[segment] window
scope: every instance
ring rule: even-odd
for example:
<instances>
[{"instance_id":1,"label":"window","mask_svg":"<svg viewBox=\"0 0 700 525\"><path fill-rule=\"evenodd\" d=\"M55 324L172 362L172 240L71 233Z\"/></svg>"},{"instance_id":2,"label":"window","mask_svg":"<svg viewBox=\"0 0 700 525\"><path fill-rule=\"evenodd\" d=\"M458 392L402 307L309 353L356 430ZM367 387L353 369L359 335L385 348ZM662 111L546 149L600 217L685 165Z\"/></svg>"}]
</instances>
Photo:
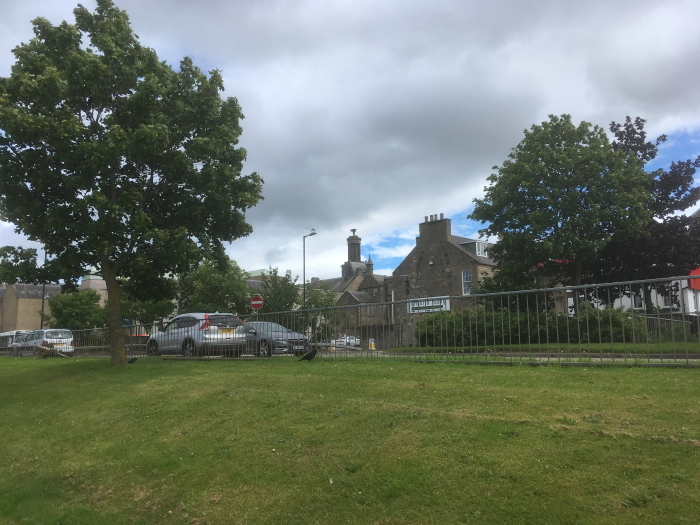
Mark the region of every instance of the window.
<instances>
[{"instance_id":1,"label":"window","mask_svg":"<svg viewBox=\"0 0 700 525\"><path fill-rule=\"evenodd\" d=\"M643 303L641 294L637 291L634 295L634 308L641 308L643 307Z\"/></svg>"},{"instance_id":2,"label":"window","mask_svg":"<svg viewBox=\"0 0 700 525\"><path fill-rule=\"evenodd\" d=\"M487 247L486 243L482 242L476 242L476 255L479 256L486 257L487 255Z\"/></svg>"},{"instance_id":3,"label":"window","mask_svg":"<svg viewBox=\"0 0 700 525\"><path fill-rule=\"evenodd\" d=\"M462 289L463 287L462 295L471 295L472 275L471 270L462 270Z\"/></svg>"}]
</instances>

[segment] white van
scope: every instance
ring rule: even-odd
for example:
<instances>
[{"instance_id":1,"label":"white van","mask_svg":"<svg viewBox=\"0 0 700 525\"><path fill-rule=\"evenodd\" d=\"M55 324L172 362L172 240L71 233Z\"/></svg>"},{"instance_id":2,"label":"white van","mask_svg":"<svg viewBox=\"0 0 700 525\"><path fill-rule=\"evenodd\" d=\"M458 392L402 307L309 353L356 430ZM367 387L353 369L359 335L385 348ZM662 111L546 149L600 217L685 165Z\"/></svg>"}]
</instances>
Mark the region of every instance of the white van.
<instances>
[{"instance_id":1,"label":"white van","mask_svg":"<svg viewBox=\"0 0 700 525\"><path fill-rule=\"evenodd\" d=\"M66 329L40 329L30 332L20 344L21 348L30 348L35 352L41 349L52 349L62 353L72 353L74 350L74 342L72 332Z\"/></svg>"},{"instance_id":2,"label":"white van","mask_svg":"<svg viewBox=\"0 0 700 525\"><path fill-rule=\"evenodd\" d=\"M24 330L16 330L0 333L0 349L8 348L14 344L12 343L18 343L25 338L24 337L31 332L30 331Z\"/></svg>"}]
</instances>

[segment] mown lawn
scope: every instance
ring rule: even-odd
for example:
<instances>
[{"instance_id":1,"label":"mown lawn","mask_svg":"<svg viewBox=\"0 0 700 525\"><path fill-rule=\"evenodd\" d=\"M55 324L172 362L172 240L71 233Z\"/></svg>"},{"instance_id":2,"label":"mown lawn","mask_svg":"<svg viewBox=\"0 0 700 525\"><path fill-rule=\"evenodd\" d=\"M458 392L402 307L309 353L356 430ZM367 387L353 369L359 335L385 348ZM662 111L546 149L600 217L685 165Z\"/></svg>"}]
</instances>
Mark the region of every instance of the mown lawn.
<instances>
[{"instance_id":1,"label":"mown lawn","mask_svg":"<svg viewBox=\"0 0 700 525\"><path fill-rule=\"evenodd\" d=\"M697 523L700 515L700 369L486 366L387 359L318 359L307 363L290 359L187 361L140 358L134 365L112 369L107 358L66 359L1 358L0 367L0 524L190 524L457 524L461 523L528 524L684 524Z\"/></svg>"}]
</instances>

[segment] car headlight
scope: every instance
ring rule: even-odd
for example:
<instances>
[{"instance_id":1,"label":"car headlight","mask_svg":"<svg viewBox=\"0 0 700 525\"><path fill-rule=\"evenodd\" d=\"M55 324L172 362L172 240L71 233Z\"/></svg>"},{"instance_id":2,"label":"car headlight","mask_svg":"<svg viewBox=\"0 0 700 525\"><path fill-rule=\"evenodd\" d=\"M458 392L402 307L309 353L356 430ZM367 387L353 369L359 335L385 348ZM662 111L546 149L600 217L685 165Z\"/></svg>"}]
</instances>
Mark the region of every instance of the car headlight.
<instances>
[{"instance_id":1,"label":"car headlight","mask_svg":"<svg viewBox=\"0 0 700 525\"><path fill-rule=\"evenodd\" d=\"M275 337L275 342L283 344L288 344L288 341L286 339L276 338Z\"/></svg>"}]
</instances>

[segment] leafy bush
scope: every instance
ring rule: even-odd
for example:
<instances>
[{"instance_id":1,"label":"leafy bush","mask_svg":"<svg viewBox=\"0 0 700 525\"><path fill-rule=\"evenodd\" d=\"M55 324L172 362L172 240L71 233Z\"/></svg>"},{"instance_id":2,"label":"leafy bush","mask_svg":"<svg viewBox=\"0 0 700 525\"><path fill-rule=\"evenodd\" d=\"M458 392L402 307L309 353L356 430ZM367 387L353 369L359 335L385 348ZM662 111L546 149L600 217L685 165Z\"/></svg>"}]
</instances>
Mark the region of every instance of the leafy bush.
<instances>
[{"instance_id":1,"label":"leafy bush","mask_svg":"<svg viewBox=\"0 0 700 525\"><path fill-rule=\"evenodd\" d=\"M572 316L538 311L528 311L490 308L479 306L454 312L440 312L426 316L416 323L414 334L419 347L457 347L557 343L582 344L636 342L659 342L675 340L698 340L697 335L692 334L687 324L662 319L657 329L653 326L647 327L647 318L639 315L628 309L607 307L601 309L586 302L579 304L577 314Z\"/></svg>"}]
</instances>

